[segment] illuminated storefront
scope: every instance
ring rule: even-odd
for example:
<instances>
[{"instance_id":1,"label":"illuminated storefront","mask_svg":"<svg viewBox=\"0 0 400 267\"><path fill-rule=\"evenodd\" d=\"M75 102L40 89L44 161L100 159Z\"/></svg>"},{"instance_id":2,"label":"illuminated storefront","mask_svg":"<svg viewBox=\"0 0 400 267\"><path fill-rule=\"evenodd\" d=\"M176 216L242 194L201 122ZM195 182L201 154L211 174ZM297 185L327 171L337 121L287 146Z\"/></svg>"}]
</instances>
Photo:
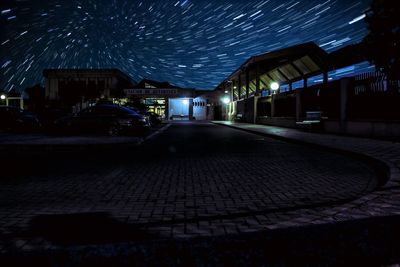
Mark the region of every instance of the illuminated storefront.
<instances>
[{"instance_id":1,"label":"illuminated storefront","mask_svg":"<svg viewBox=\"0 0 400 267\"><path fill-rule=\"evenodd\" d=\"M196 93L194 89L180 88L172 85L167 82L159 82L145 79L143 80L133 88L124 90L127 97L131 99L140 99L141 103L145 104L147 111L156 113L165 119L175 120L173 119L189 120L193 119L193 99L196 98Z\"/></svg>"}]
</instances>

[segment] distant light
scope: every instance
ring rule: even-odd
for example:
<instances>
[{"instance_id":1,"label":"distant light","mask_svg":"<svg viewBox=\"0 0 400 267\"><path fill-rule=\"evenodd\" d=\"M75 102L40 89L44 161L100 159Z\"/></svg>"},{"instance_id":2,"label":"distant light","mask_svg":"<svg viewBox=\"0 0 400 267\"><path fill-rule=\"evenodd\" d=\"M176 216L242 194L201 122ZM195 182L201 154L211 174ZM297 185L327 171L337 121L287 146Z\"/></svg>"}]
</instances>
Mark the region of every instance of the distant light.
<instances>
[{"instance_id":1,"label":"distant light","mask_svg":"<svg viewBox=\"0 0 400 267\"><path fill-rule=\"evenodd\" d=\"M230 92L227 90L225 90L226 95L228 93Z\"/></svg>"},{"instance_id":2,"label":"distant light","mask_svg":"<svg viewBox=\"0 0 400 267\"><path fill-rule=\"evenodd\" d=\"M1 100L5 100L6 98L7 97L3 94L0 96Z\"/></svg>"},{"instance_id":3,"label":"distant light","mask_svg":"<svg viewBox=\"0 0 400 267\"><path fill-rule=\"evenodd\" d=\"M280 85L279 87L279 83L275 82L272 82L270 86L271 90L275 90L274 91L279 89Z\"/></svg>"},{"instance_id":4,"label":"distant light","mask_svg":"<svg viewBox=\"0 0 400 267\"><path fill-rule=\"evenodd\" d=\"M229 104L230 102L230 98L228 97L224 97L223 99L222 97L222 102L225 104Z\"/></svg>"},{"instance_id":5,"label":"distant light","mask_svg":"<svg viewBox=\"0 0 400 267\"><path fill-rule=\"evenodd\" d=\"M183 101L182 99L182 103L185 105L188 105L189 104L189 100L188 99L184 99Z\"/></svg>"}]
</instances>

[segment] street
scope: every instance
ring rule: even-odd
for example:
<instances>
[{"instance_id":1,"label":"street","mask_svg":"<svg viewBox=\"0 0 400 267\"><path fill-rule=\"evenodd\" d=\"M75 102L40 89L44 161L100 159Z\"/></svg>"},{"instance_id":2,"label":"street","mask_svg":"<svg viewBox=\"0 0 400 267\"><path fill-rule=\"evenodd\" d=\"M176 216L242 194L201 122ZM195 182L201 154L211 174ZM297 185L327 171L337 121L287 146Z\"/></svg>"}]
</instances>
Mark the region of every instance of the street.
<instances>
[{"instance_id":1,"label":"street","mask_svg":"<svg viewBox=\"0 0 400 267\"><path fill-rule=\"evenodd\" d=\"M38 246L104 244L150 240L163 240L180 238L232 236L272 229L274 224L292 220L304 220L305 226L325 215L324 209L356 199L376 189L379 183L378 176L374 167L358 159L324 150L277 140L206 122L183 122L171 123L169 128L135 148L128 147L96 151L54 151L46 153L31 151L1 154L5 168L0 183L0 230L3 236L2 251L6 253L10 249L24 250L32 247L32 240Z\"/></svg>"},{"instance_id":2,"label":"street","mask_svg":"<svg viewBox=\"0 0 400 267\"><path fill-rule=\"evenodd\" d=\"M26 226L33 217L42 214L92 212L111 212L112 216L125 222L137 224L160 223L172 226L162 235L196 235L198 229L186 229L181 231L174 231L172 225L176 222L228 219L259 215L266 215L273 212L326 205L355 198L372 190L377 184L377 179L372 168L360 161L339 155L271 139L207 123L182 123L174 123L166 132L147 142L139 149L125 150L113 150L100 153L66 153L39 155L11 162L8 166L15 165L11 174L1 179L0 200L2 204L2 214L1 226L4 232ZM200 231L200 234L221 234L239 231L236 226Z\"/></svg>"}]
</instances>

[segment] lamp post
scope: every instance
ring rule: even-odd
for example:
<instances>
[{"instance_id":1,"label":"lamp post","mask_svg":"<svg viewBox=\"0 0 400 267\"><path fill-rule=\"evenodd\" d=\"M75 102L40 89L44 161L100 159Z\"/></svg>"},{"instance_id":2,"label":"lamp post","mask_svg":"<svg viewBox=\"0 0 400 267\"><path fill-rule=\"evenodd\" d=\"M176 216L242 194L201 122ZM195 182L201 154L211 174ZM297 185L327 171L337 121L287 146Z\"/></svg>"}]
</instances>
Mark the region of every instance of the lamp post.
<instances>
[{"instance_id":1,"label":"lamp post","mask_svg":"<svg viewBox=\"0 0 400 267\"><path fill-rule=\"evenodd\" d=\"M231 101L229 96L223 96L221 100L225 107L225 120L228 120L229 119L228 114L228 107Z\"/></svg>"},{"instance_id":2,"label":"lamp post","mask_svg":"<svg viewBox=\"0 0 400 267\"><path fill-rule=\"evenodd\" d=\"M5 94L1 94L0 97L0 105L6 105L7 107L7 98Z\"/></svg>"},{"instance_id":3,"label":"lamp post","mask_svg":"<svg viewBox=\"0 0 400 267\"><path fill-rule=\"evenodd\" d=\"M270 89L272 90L273 94L276 94L278 91L280 87L279 83L277 82L272 82L270 85Z\"/></svg>"}]
</instances>

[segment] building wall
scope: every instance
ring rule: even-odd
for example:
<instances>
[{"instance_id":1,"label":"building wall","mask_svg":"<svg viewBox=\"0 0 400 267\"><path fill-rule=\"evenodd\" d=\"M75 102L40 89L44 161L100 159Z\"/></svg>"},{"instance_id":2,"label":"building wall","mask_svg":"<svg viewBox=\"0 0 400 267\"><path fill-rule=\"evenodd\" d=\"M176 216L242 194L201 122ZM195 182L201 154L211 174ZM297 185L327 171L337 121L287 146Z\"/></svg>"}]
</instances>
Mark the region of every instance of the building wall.
<instances>
[{"instance_id":1,"label":"building wall","mask_svg":"<svg viewBox=\"0 0 400 267\"><path fill-rule=\"evenodd\" d=\"M193 111L193 116L194 116L196 120L205 120L209 119L209 110L207 106L207 100L205 97L199 96L201 97L197 97L193 100L194 104Z\"/></svg>"}]
</instances>

